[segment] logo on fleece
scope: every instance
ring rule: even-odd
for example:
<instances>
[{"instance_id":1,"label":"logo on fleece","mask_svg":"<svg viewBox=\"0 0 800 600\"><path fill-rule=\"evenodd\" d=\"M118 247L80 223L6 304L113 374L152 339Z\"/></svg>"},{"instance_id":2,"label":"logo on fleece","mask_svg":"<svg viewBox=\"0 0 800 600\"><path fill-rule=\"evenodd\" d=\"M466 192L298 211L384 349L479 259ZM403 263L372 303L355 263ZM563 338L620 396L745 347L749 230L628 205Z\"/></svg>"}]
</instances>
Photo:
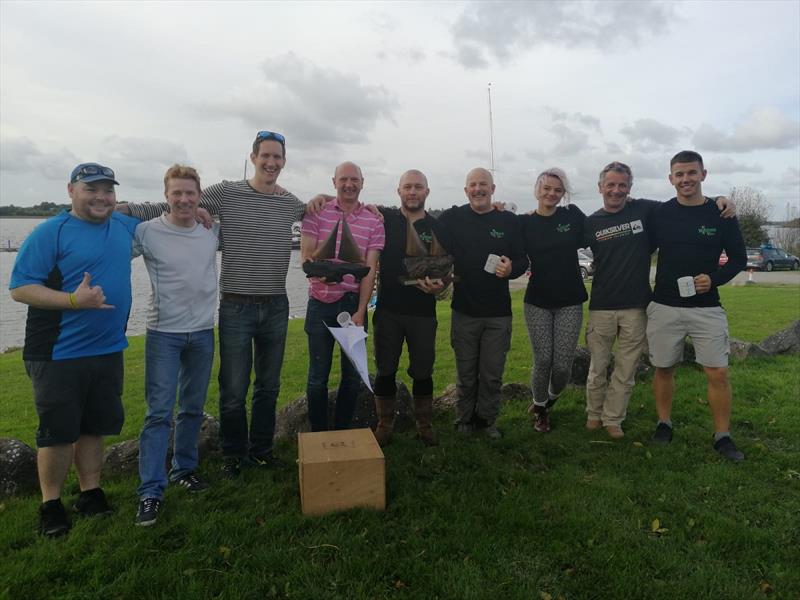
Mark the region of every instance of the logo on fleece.
<instances>
[{"instance_id":1,"label":"logo on fleece","mask_svg":"<svg viewBox=\"0 0 800 600\"><path fill-rule=\"evenodd\" d=\"M708 236L710 237L716 235L717 232L717 228L712 227L700 226L697 231L700 235L704 236Z\"/></svg>"}]
</instances>

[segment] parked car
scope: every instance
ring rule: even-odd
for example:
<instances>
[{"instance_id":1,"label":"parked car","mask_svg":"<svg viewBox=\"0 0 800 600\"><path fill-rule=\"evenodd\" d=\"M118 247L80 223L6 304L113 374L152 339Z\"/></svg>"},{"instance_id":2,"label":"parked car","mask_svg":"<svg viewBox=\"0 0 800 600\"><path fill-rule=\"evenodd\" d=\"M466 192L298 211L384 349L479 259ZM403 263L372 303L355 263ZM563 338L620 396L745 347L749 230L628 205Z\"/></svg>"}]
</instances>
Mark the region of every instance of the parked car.
<instances>
[{"instance_id":1,"label":"parked car","mask_svg":"<svg viewBox=\"0 0 800 600\"><path fill-rule=\"evenodd\" d=\"M582 279L585 280L594 274L593 254L590 248L586 248L577 250L579 266Z\"/></svg>"},{"instance_id":2,"label":"parked car","mask_svg":"<svg viewBox=\"0 0 800 600\"><path fill-rule=\"evenodd\" d=\"M723 250L719 258L718 265L721 267L725 265L728 261L727 253Z\"/></svg>"},{"instance_id":3,"label":"parked car","mask_svg":"<svg viewBox=\"0 0 800 600\"><path fill-rule=\"evenodd\" d=\"M763 247L761 248L747 248L747 268L768 271L772 271L778 269L785 269L796 270L800 269L800 259L787 253L782 249L771 247Z\"/></svg>"}]
</instances>

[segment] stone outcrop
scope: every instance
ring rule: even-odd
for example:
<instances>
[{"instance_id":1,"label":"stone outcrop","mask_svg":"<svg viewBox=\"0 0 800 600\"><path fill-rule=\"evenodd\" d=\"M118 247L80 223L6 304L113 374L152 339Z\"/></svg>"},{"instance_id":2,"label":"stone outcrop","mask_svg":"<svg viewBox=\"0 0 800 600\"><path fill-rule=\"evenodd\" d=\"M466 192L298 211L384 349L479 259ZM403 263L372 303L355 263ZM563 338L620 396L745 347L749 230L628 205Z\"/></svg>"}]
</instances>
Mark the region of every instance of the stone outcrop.
<instances>
[{"instance_id":1,"label":"stone outcrop","mask_svg":"<svg viewBox=\"0 0 800 600\"><path fill-rule=\"evenodd\" d=\"M586 347L578 346L573 362L570 381L573 385L580 386L585 386L588 376L590 363L591 359L589 351ZM639 380L646 378L652 371L653 367L649 362L647 355L643 355L640 359L637 368L635 378ZM610 377L614 367L614 356L612 354L607 371L608 376Z\"/></svg>"},{"instance_id":2,"label":"stone outcrop","mask_svg":"<svg viewBox=\"0 0 800 600\"><path fill-rule=\"evenodd\" d=\"M308 410L306 397L302 396L286 405L279 411L276 421L276 438L291 438L302 432L308 432ZM377 422L373 393L362 383L358 394L353 422L353 428L374 428ZM406 385L400 381L397 391L397 400L395 404L395 431L402 432L414 427L413 399ZM328 396L328 419L332 424L334 415L336 390L330 390Z\"/></svg>"},{"instance_id":3,"label":"stone outcrop","mask_svg":"<svg viewBox=\"0 0 800 600\"><path fill-rule=\"evenodd\" d=\"M32 493L38 486L35 450L20 441L8 438L0 438L0 497ZM800 353L800 320L756 344L733 339L730 340L731 358L738 360L754 357L793 353ZM123 473L136 473L138 469L138 438L112 445L106 451L103 468L105 476ZM285 406L277 416L276 437L291 438L308 429L307 404L304 396ZM401 382L398 386L395 428L401 432L414 428L413 400L405 384ZM219 450L219 423L213 416L205 414L198 442L200 460ZM373 394L362 384L358 397L353 426L374 428L376 421ZM586 348L578 347L572 368L571 383L580 386L585 385L591 359ZM456 385L450 384L433 402L435 412L453 412L456 401ZM510 383L502 387L502 402L530 399L530 390L526 384ZM641 359L637 369L637 380L645 377L653 370L646 356ZM684 362L694 362L694 350L691 342L687 340L684 353ZM332 390L328 398L329 413L332 421L336 391ZM171 433L167 463L171 460L172 437ZM613 370L613 359L608 371Z\"/></svg>"},{"instance_id":4,"label":"stone outcrop","mask_svg":"<svg viewBox=\"0 0 800 600\"><path fill-rule=\"evenodd\" d=\"M772 355L794 353L800 353L800 320L796 320L794 323L782 330L764 339L759 345L766 355Z\"/></svg>"},{"instance_id":5,"label":"stone outcrop","mask_svg":"<svg viewBox=\"0 0 800 600\"><path fill-rule=\"evenodd\" d=\"M37 489L38 485L36 454L35 450L18 440L10 438L0 438L0 497L28 494Z\"/></svg>"},{"instance_id":6,"label":"stone outcrop","mask_svg":"<svg viewBox=\"0 0 800 600\"><path fill-rule=\"evenodd\" d=\"M128 440L109 446L105 452L103 471L105 476L123 473L128 474L138 472L139 443L137 439ZM219 423L215 417L204 413L200 432L198 436L198 450L200 460L219 450ZM166 456L167 469L169 469L172 456L174 426L169 438L167 458Z\"/></svg>"}]
</instances>

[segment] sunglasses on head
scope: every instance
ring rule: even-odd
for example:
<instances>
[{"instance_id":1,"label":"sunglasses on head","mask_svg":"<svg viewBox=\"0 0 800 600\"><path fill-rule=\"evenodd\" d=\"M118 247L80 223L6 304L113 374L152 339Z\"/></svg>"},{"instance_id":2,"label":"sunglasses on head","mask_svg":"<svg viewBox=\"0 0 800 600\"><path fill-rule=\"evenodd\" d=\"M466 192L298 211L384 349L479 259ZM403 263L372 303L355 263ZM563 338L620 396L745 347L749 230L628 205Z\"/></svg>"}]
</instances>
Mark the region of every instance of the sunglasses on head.
<instances>
[{"instance_id":1,"label":"sunglasses on head","mask_svg":"<svg viewBox=\"0 0 800 600\"><path fill-rule=\"evenodd\" d=\"M256 139L261 140L273 140L277 141L282 144L285 144L285 138L282 134L264 130L266 131L258 131Z\"/></svg>"},{"instance_id":2,"label":"sunglasses on head","mask_svg":"<svg viewBox=\"0 0 800 600\"><path fill-rule=\"evenodd\" d=\"M85 165L73 177L73 182L76 182L86 177L101 174L111 179L115 179L115 173L111 168L94 165Z\"/></svg>"}]
</instances>

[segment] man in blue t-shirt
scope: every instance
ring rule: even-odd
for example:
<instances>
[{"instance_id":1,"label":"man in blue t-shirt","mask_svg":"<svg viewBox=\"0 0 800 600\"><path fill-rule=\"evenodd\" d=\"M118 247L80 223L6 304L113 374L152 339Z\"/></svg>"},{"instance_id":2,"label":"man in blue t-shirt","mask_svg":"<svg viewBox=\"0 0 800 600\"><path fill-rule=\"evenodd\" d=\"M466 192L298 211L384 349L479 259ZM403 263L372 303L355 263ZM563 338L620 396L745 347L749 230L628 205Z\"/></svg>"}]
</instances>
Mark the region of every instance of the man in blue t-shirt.
<instances>
[{"instance_id":1,"label":"man in blue t-shirt","mask_svg":"<svg viewBox=\"0 0 800 600\"><path fill-rule=\"evenodd\" d=\"M81 516L108 515L111 509L100 486L104 436L119 434L124 418L122 403L123 367L122 350L127 347L125 330L131 305L130 261L133 235L139 220L116 213L115 174L110 168L94 163L83 163L73 169L67 189L73 208L41 223L26 239L16 258L9 285L13 300L29 305L23 359L32 382L39 425L36 436L38 450L37 463L43 503L40 508L40 533L51 538L68 532L70 523L60 497L64 480L74 460L81 492L73 507Z\"/></svg>"}]
</instances>

